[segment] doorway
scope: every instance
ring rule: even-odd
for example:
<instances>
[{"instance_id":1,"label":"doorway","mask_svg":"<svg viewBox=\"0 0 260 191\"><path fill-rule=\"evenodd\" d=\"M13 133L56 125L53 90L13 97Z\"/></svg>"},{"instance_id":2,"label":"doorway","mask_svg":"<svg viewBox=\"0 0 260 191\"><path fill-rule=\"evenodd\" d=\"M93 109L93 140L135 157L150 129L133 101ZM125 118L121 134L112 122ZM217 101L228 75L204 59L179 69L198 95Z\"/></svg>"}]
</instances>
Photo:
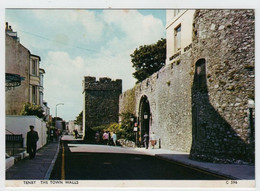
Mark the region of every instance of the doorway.
<instances>
[{"instance_id":1,"label":"doorway","mask_svg":"<svg viewBox=\"0 0 260 191\"><path fill-rule=\"evenodd\" d=\"M143 144L143 137L145 133L148 133L149 135L151 119L150 106L149 101L146 95L143 95L141 98L140 102L139 111L139 125L140 129L139 131L139 135L138 139L141 144L142 146Z\"/></svg>"}]
</instances>

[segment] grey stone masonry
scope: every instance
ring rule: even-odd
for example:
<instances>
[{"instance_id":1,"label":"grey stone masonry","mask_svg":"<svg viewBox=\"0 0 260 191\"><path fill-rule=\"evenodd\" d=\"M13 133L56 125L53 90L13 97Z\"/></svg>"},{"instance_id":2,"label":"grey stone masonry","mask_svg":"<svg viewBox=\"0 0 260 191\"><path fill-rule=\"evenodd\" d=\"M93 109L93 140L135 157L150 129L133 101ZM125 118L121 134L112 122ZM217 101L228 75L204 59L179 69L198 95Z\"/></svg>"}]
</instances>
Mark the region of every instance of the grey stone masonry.
<instances>
[{"instance_id":1,"label":"grey stone masonry","mask_svg":"<svg viewBox=\"0 0 260 191\"><path fill-rule=\"evenodd\" d=\"M248 102L255 99L254 96L255 81L254 67L255 51L254 46L255 42L254 35L255 31L254 18L254 10L197 10L194 16L193 43L192 54L194 63L201 58L205 58L206 64L206 70L204 78L205 88L202 92L196 86L196 73L195 71L192 91L193 117L193 141L191 155L191 159L230 163L240 163L243 161L254 162L254 109L249 107ZM196 64L192 67L196 70Z\"/></svg>"},{"instance_id":2,"label":"grey stone masonry","mask_svg":"<svg viewBox=\"0 0 260 191\"><path fill-rule=\"evenodd\" d=\"M149 120L149 127L150 133L154 132L161 141L162 148L178 151L190 152L190 159L220 163L235 163L239 164L254 163L255 153L255 125L254 121L255 115L254 102L255 98L254 94L255 84L255 36L254 10L239 10L196 10L194 14L193 25L192 43L184 49L184 52L173 58L170 63L154 74L120 96L120 113L125 112L128 108L130 113L134 113L139 120L142 118L141 113L142 100L144 96L147 97L150 109ZM134 107L126 107L129 99L134 100Z\"/></svg>"},{"instance_id":3,"label":"grey stone masonry","mask_svg":"<svg viewBox=\"0 0 260 191\"><path fill-rule=\"evenodd\" d=\"M122 80L116 79L118 80L113 81L109 78L105 77L104 78L100 78L97 82L95 77L86 76L84 77L83 86L84 107L83 112L83 122L84 138L87 139L87 135L88 131L93 127L101 125L109 124L114 122L118 122L119 104L119 96L122 92Z\"/></svg>"}]
</instances>

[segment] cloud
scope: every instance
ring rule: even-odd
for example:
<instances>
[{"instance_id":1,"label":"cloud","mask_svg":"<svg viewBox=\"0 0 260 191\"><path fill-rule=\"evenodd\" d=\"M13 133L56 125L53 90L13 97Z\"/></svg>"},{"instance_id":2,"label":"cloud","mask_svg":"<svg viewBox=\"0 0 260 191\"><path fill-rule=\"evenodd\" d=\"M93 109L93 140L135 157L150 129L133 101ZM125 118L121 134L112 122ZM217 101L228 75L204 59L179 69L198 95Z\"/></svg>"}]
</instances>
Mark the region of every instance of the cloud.
<instances>
[{"instance_id":1,"label":"cloud","mask_svg":"<svg viewBox=\"0 0 260 191\"><path fill-rule=\"evenodd\" d=\"M85 40L89 40L94 41L101 40L103 31L104 30L104 26L101 19L95 12L87 10L34 10L33 12L38 19L42 20L45 24L50 26L51 27L55 27L56 29L57 30L74 34L79 34L84 33L85 39ZM83 30L79 30L79 26L83 26ZM68 31L63 31L66 30Z\"/></svg>"},{"instance_id":2,"label":"cloud","mask_svg":"<svg viewBox=\"0 0 260 191\"><path fill-rule=\"evenodd\" d=\"M45 69L46 73L44 77L44 100L47 101L54 116L55 105L61 102L66 104L59 107L59 113L63 118L67 120L75 118L83 108L82 85L83 76L105 77L109 77L113 79L123 79L123 91L133 87L136 81L132 76L133 71L130 54L141 45L155 43L161 38L165 36L165 29L161 20L150 15L143 15L135 10L122 11L124 10L101 10L97 11L91 10L47 10L27 10L19 13L19 17L15 17L15 12L14 10L11 25L19 25L19 30L28 31L32 34L27 34L21 33L21 42L34 54L41 56L41 67ZM19 22L16 20L20 18Z\"/></svg>"},{"instance_id":3,"label":"cloud","mask_svg":"<svg viewBox=\"0 0 260 191\"><path fill-rule=\"evenodd\" d=\"M161 38L164 33L165 30L162 21L150 15L145 16L141 14L136 10L125 11L121 10L115 10L111 11L104 11L103 13L104 17L104 21L108 24L113 24L116 26L120 27L120 28L125 34L126 39L124 39L129 41L123 41L126 42L131 42L131 44L140 45L146 44L153 43Z\"/></svg>"}]
</instances>

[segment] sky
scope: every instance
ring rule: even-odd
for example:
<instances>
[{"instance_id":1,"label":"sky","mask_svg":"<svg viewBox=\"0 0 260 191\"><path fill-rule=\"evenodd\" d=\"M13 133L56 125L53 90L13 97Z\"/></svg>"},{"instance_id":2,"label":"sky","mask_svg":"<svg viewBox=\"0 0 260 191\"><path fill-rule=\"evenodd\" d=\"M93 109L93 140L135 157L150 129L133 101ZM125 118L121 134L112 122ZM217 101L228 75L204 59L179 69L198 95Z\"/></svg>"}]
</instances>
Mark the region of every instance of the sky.
<instances>
[{"instance_id":1,"label":"sky","mask_svg":"<svg viewBox=\"0 0 260 191\"><path fill-rule=\"evenodd\" d=\"M130 54L137 48L142 45L156 43L160 38L165 38L166 34L165 26L166 24L166 10L116 10L58 9L6 9L5 16L5 21L8 22L17 33L21 44L31 51L31 53L41 57L40 67L45 70L44 81L44 100L47 102L53 116L55 116L55 106L59 103L64 103L64 105L58 105L57 110L58 116L66 120L75 120L83 108L82 80L86 76L100 77L108 77L113 80L118 79L122 79L123 83L123 91L132 88L136 81L132 76L133 71Z\"/></svg>"}]
</instances>

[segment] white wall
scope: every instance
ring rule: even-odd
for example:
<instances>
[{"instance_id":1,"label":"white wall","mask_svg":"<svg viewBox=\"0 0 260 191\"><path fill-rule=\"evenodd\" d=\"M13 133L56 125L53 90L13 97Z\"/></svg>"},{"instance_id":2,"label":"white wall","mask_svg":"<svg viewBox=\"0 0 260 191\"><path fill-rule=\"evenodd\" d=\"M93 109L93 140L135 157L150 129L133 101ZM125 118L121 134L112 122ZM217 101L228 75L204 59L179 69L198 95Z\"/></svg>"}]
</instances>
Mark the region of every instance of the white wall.
<instances>
[{"instance_id":1,"label":"white wall","mask_svg":"<svg viewBox=\"0 0 260 191\"><path fill-rule=\"evenodd\" d=\"M70 120L68 123L68 129L71 133L75 128L75 125L74 120Z\"/></svg>"},{"instance_id":2,"label":"white wall","mask_svg":"<svg viewBox=\"0 0 260 191\"><path fill-rule=\"evenodd\" d=\"M79 130L77 131L80 132L82 131L82 126L80 125L75 125L75 129Z\"/></svg>"},{"instance_id":3,"label":"white wall","mask_svg":"<svg viewBox=\"0 0 260 191\"><path fill-rule=\"evenodd\" d=\"M10 131L15 134L22 134L24 139L24 145L26 148L26 136L28 131L30 131L30 130L29 126L32 125L34 126L34 130L38 132L39 137L39 141L37 143L37 150L46 144L47 134L47 130L46 123L37 117L35 116L6 116L6 128L8 131L5 131L7 135L12 133L7 132Z\"/></svg>"}]
</instances>

